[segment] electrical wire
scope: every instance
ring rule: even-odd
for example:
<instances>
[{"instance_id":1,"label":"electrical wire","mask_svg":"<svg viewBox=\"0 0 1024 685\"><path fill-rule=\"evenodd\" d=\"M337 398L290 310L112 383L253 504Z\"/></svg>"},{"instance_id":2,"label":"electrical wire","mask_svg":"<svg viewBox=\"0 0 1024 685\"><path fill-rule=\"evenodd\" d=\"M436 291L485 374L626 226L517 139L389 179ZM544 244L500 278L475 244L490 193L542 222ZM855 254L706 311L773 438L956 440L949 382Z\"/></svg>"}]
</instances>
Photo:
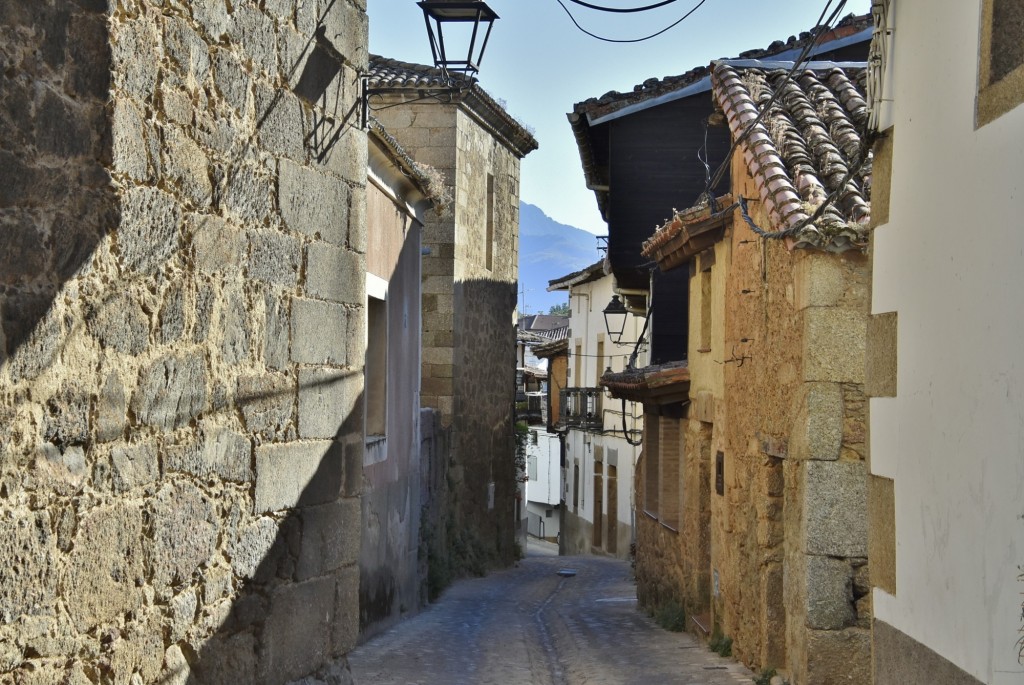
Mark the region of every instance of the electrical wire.
<instances>
[{"instance_id":1,"label":"electrical wire","mask_svg":"<svg viewBox=\"0 0 1024 685\"><path fill-rule=\"evenodd\" d=\"M698 161L703 165L705 172L705 179L706 187L710 187L711 179L711 169L709 164L707 143L709 123L707 118L703 119L704 134L704 138L702 147L698 149L697 154ZM712 204L712 211L716 210L714 204Z\"/></svg>"},{"instance_id":2,"label":"electrical wire","mask_svg":"<svg viewBox=\"0 0 1024 685\"><path fill-rule=\"evenodd\" d=\"M831 27L832 23L845 6L847 0L840 0L839 4L823 25L822 22L833 0L828 0L814 28L814 34L810 42L804 47L787 74L774 90L770 99L760 110L757 116L733 142L723 160L713 175L711 181L705 189L705 195L712 196L711 191L721 180L734 152L760 122L778 98L784 87L793 77L810 56L811 52L821 38Z\"/></svg>"},{"instance_id":3,"label":"electrical wire","mask_svg":"<svg viewBox=\"0 0 1024 685\"><path fill-rule=\"evenodd\" d=\"M629 431L626 422L626 399L622 397L622 428L623 436L627 443L632 446L639 446L643 443L642 437L635 441L630 437L630 433L635 431Z\"/></svg>"},{"instance_id":4,"label":"electrical wire","mask_svg":"<svg viewBox=\"0 0 1024 685\"><path fill-rule=\"evenodd\" d=\"M631 13L647 11L665 6L675 2L678 0L666 0L650 5L634 8L614 8L596 5L585 2L582 0L569 0L570 2L587 8L605 12L616 13Z\"/></svg>"},{"instance_id":5,"label":"electrical wire","mask_svg":"<svg viewBox=\"0 0 1024 685\"><path fill-rule=\"evenodd\" d=\"M637 43L652 39L665 33L681 23L691 15L704 4L708 0L701 0L690 10L678 20L658 31L652 34L640 38L630 39L620 39L610 38L596 34L584 28L571 13L562 0L556 0L568 16L577 29L583 33L591 37L605 42L622 44L627 43ZM570 2L575 2L575 0L567 0Z\"/></svg>"},{"instance_id":6,"label":"electrical wire","mask_svg":"<svg viewBox=\"0 0 1024 685\"><path fill-rule=\"evenodd\" d=\"M630 355L628 354L606 354L604 355L588 354L569 352L567 356L570 358L576 357L583 358L592 358L615 359L619 358L628 359Z\"/></svg>"}]
</instances>

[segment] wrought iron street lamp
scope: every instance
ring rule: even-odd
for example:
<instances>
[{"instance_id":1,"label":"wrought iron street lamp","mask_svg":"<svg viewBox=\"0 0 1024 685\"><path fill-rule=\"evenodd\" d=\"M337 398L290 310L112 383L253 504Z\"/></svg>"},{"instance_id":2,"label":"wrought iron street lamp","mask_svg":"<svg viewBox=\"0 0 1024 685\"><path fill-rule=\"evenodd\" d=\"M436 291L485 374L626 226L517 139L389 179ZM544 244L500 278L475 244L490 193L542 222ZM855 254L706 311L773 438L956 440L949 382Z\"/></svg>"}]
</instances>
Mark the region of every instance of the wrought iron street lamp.
<instances>
[{"instance_id":1,"label":"wrought iron street lamp","mask_svg":"<svg viewBox=\"0 0 1024 685\"><path fill-rule=\"evenodd\" d=\"M613 295L610 302L603 311L606 327L608 334L613 343L617 344L621 343L627 317L629 313L624 304L620 299L618 295Z\"/></svg>"},{"instance_id":2,"label":"wrought iron street lamp","mask_svg":"<svg viewBox=\"0 0 1024 685\"><path fill-rule=\"evenodd\" d=\"M465 1L424 0L417 3L423 12L433 55L435 67L450 71L459 71L469 75L475 75L478 71L494 22L499 17L484 1ZM458 25L468 29L472 23L468 47L456 47L452 34ZM451 27L447 36L448 44L446 44L445 26ZM477 50L477 41L482 30L483 35Z\"/></svg>"}]
</instances>

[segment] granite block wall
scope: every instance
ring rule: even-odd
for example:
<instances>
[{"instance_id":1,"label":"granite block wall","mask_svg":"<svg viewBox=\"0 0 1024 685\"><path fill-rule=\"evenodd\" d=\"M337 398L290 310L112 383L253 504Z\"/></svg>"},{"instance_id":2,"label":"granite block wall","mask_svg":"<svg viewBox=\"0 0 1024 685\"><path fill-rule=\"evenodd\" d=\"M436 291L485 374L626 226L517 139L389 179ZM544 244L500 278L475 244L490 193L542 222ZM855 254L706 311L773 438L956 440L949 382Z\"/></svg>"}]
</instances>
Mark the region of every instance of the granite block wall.
<instances>
[{"instance_id":1,"label":"granite block wall","mask_svg":"<svg viewBox=\"0 0 1024 685\"><path fill-rule=\"evenodd\" d=\"M293 0L187 3L168 0L0 2L0 91L0 383L0 683L288 682L315 673L325 683L345 680L344 655L354 643L358 624L358 566L362 440L366 139L354 120L358 73L366 64L366 4L357 0Z\"/></svg>"}]
</instances>

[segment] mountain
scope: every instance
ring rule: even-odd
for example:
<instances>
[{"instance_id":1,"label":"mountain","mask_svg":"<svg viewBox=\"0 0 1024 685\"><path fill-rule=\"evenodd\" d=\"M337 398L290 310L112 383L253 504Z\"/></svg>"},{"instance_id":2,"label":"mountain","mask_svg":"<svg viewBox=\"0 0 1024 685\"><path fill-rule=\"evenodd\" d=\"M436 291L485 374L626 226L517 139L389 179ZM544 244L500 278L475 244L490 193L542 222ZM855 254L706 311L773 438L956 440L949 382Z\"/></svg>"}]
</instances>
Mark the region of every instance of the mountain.
<instances>
[{"instance_id":1,"label":"mountain","mask_svg":"<svg viewBox=\"0 0 1024 685\"><path fill-rule=\"evenodd\" d=\"M546 313L552 305L566 303L568 299L566 292L547 292L548 282L582 269L597 261L602 256L597 250L597 240L594 234L572 226L558 222L548 216L536 206L521 201L519 219L520 240L519 245L519 300L520 313Z\"/></svg>"}]
</instances>

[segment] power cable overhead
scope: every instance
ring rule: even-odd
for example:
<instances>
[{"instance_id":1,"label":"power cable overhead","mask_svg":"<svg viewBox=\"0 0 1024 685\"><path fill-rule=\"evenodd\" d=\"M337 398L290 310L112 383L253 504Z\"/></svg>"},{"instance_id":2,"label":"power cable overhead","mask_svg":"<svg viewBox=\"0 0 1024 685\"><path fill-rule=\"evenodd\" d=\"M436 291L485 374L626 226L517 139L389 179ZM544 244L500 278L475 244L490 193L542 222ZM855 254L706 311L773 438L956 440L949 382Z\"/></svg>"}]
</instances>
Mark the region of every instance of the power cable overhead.
<instances>
[{"instance_id":1,"label":"power cable overhead","mask_svg":"<svg viewBox=\"0 0 1024 685\"><path fill-rule=\"evenodd\" d=\"M691 9L679 19L666 27L654 33L640 38L628 39L618 39L605 37L592 32L584 28L569 10L562 0L556 0L568 16L577 29L583 33L591 37L605 42L622 44L629 43L637 43L652 39L665 33L684 21L703 5L708 0L701 0ZM637 8L630 11L641 11L655 7L660 7L668 2L654 5L644 8ZM588 6L578 0L569 0L569 2L573 2L584 6ZM606 11L617 11L612 8L597 8ZM675 0L668 0L671 2L677 1Z\"/></svg>"},{"instance_id":2,"label":"power cable overhead","mask_svg":"<svg viewBox=\"0 0 1024 685\"><path fill-rule=\"evenodd\" d=\"M618 13L631 13L647 11L669 5L679 0L664 0L660 2L642 7L628 8L615 8L591 4L580 0L569 0L570 2L587 8L605 12Z\"/></svg>"}]
</instances>

